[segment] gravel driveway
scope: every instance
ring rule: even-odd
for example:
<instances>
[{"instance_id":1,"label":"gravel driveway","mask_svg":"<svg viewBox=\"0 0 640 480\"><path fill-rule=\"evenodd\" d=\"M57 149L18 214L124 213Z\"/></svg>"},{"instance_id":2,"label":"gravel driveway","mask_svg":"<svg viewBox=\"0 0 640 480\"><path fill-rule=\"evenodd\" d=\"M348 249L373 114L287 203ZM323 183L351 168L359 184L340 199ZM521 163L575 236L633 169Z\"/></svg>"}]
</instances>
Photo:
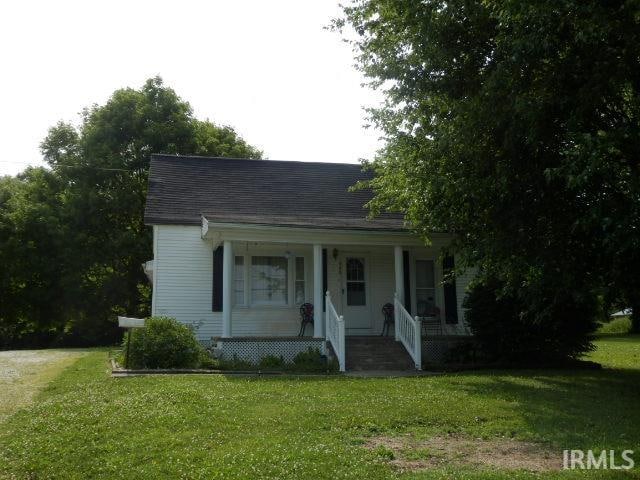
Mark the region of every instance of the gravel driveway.
<instances>
[{"instance_id":1,"label":"gravel driveway","mask_svg":"<svg viewBox=\"0 0 640 480\"><path fill-rule=\"evenodd\" d=\"M30 404L37 394L41 390L52 380L58 376L63 370L85 354L80 350L67 350L57 349L55 350L34 350L0 351L0 402L0 424L16 411Z\"/></svg>"}]
</instances>

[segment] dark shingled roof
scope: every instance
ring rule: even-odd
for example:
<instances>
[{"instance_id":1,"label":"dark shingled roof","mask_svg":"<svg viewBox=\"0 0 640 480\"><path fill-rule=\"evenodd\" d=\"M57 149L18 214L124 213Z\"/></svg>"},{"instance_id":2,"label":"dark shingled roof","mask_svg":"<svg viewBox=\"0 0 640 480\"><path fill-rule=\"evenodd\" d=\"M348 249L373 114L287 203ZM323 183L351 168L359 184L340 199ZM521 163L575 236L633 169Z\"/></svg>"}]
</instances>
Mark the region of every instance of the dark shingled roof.
<instances>
[{"instance_id":1,"label":"dark shingled roof","mask_svg":"<svg viewBox=\"0 0 640 480\"><path fill-rule=\"evenodd\" d=\"M202 215L211 222L220 222L320 228L403 231L403 217L398 214L385 214L368 221L364 205L372 196L370 191L348 192L349 187L361 180L370 178L371 174L362 172L360 165L348 164L219 158L161 155L152 155L145 215L145 224L173 224L200 225Z\"/></svg>"}]
</instances>

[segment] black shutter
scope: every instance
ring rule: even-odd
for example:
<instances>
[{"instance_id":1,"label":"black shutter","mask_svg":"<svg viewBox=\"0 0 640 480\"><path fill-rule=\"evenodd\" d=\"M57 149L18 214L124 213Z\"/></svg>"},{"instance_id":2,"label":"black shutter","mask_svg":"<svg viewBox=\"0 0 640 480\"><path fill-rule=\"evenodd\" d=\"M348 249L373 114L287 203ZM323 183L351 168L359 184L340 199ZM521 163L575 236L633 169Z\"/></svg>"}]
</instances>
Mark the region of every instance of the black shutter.
<instances>
[{"instance_id":1,"label":"black shutter","mask_svg":"<svg viewBox=\"0 0 640 480\"><path fill-rule=\"evenodd\" d=\"M323 287L323 312L326 311L326 294L328 286L327 273L327 249L322 249L322 265Z\"/></svg>"},{"instance_id":2,"label":"black shutter","mask_svg":"<svg viewBox=\"0 0 640 480\"><path fill-rule=\"evenodd\" d=\"M447 256L443 258L443 274L446 280L444 286L445 320L447 324L458 324L457 300L455 276L452 278L448 278L449 276L454 270L455 265L453 256Z\"/></svg>"},{"instance_id":3,"label":"black shutter","mask_svg":"<svg viewBox=\"0 0 640 480\"><path fill-rule=\"evenodd\" d=\"M212 311L217 312L221 312L223 308L222 290L223 276L223 247L221 246L214 250L213 255L213 274L212 297Z\"/></svg>"},{"instance_id":4,"label":"black shutter","mask_svg":"<svg viewBox=\"0 0 640 480\"><path fill-rule=\"evenodd\" d=\"M403 251L403 265L404 299L404 305L407 312L411 314L411 293L410 274L410 270L409 251Z\"/></svg>"}]
</instances>

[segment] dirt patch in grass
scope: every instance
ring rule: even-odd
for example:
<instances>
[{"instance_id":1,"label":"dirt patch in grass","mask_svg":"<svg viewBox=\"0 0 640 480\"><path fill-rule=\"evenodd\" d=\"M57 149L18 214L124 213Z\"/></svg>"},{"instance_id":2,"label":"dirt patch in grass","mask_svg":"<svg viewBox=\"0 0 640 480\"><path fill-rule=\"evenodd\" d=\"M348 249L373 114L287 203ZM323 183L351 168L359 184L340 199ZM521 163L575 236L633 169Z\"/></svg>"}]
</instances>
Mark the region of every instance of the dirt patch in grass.
<instances>
[{"instance_id":1,"label":"dirt patch in grass","mask_svg":"<svg viewBox=\"0 0 640 480\"><path fill-rule=\"evenodd\" d=\"M433 437L427 440L420 440L408 435L398 437L378 436L367 440L365 447L376 452L402 471L422 470L454 465L491 469L542 471L560 470L562 466L562 457L560 452L550 450L539 444L506 438L478 439L460 436L452 436Z\"/></svg>"},{"instance_id":2,"label":"dirt patch in grass","mask_svg":"<svg viewBox=\"0 0 640 480\"><path fill-rule=\"evenodd\" d=\"M36 394L67 367L83 355L84 351L60 350L22 350L18 351L0 351L0 403L0 424L17 410L31 403Z\"/></svg>"}]
</instances>

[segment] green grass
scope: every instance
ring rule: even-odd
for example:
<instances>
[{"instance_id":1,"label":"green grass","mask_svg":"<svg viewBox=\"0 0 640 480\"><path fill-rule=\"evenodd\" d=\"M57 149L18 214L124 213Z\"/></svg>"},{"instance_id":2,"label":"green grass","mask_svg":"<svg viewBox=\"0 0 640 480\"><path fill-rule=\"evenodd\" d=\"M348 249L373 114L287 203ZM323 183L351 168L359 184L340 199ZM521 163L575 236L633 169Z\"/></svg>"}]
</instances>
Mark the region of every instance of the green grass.
<instances>
[{"instance_id":1,"label":"green grass","mask_svg":"<svg viewBox=\"0 0 640 480\"><path fill-rule=\"evenodd\" d=\"M49 349L51 350L26 350L10 352L0 352L0 423L20 409L29 405L43 388L84 353L80 350Z\"/></svg>"},{"instance_id":2,"label":"green grass","mask_svg":"<svg viewBox=\"0 0 640 480\"><path fill-rule=\"evenodd\" d=\"M640 368L640 335L616 335L604 336L596 340L597 349L593 352L586 356L586 359L602 364L605 368L620 369L626 369L632 371L638 371Z\"/></svg>"},{"instance_id":3,"label":"green grass","mask_svg":"<svg viewBox=\"0 0 640 480\"><path fill-rule=\"evenodd\" d=\"M625 334L631 332L631 321L630 317L626 316L624 317L619 317L611 319L610 321L601 325L598 330L597 334Z\"/></svg>"},{"instance_id":4,"label":"green grass","mask_svg":"<svg viewBox=\"0 0 640 480\"><path fill-rule=\"evenodd\" d=\"M605 361L607 368L597 371L482 371L427 377L384 379L361 379L338 376L308 377L153 376L115 379L107 375L107 352L96 350L69 367L42 392L35 403L6 420L0 432L0 478L138 479L175 478L213 479L218 478L366 478L370 480L388 478L640 478L638 467L632 472L610 471L532 473L502 471L447 465L434 470L402 472L392 466L390 452L364 449L362 445L369 436L410 434L419 439L453 433L474 438L510 437L541 442L561 457L563 448L635 449L636 464L640 464L640 387L639 336L598 340L598 350L589 358ZM419 459L428 452L415 451L412 456Z\"/></svg>"}]
</instances>

